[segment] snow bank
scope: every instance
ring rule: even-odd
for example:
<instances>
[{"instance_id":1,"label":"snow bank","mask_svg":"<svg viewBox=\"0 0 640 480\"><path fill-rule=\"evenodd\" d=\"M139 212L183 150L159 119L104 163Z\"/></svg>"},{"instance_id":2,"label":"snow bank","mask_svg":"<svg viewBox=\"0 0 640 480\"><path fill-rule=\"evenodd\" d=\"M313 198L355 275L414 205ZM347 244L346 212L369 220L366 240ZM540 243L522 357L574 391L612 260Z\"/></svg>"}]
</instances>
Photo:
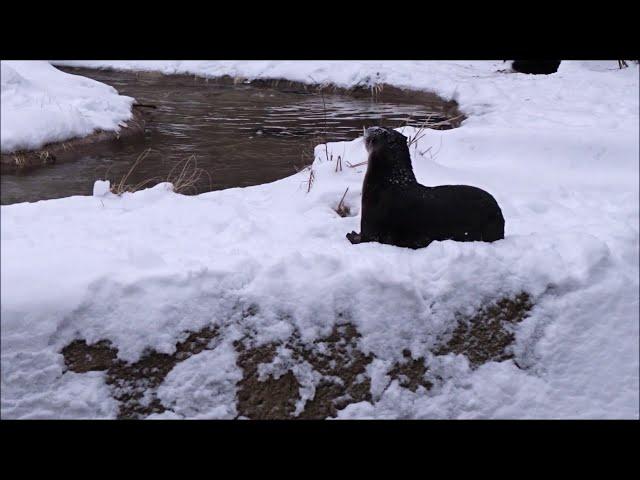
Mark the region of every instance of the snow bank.
<instances>
[{"instance_id":1,"label":"snow bank","mask_svg":"<svg viewBox=\"0 0 640 480\"><path fill-rule=\"evenodd\" d=\"M509 64L501 61L73 61L55 61L61 65L161 72L167 74L189 74L207 77L229 76L249 79L284 79L315 84L327 83L346 88L387 84L402 88L433 91L445 98L457 100L468 117L464 125L507 126L519 125L533 131L539 127L580 129L589 126L611 129L620 128L638 133L638 66L632 63L628 69L620 70L614 61L563 61L557 73L548 76L497 72L509 69Z\"/></svg>"},{"instance_id":2,"label":"snow bank","mask_svg":"<svg viewBox=\"0 0 640 480\"><path fill-rule=\"evenodd\" d=\"M87 78L62 72L43 61L1 61L0 65L1 71L1 138L0 147L3 154L17 150L39 148L48 143L62 141L76 137L85 136L97 130L116 131L122 126L123 122L131 118L131 110L132 98L119 95L114 88Z\"/></svg>"},{"instance_id":3,"label":"snow bank","mask_svg":"<svg viewBox=\"0 0 640 480\"><path fill-rule=\"evenodd\" d=\"M638 108L638 70L602 71L597 65L571 64L555 75L534 79L518 74L493 73L490 62L466 68L455 62L449 69L461 91L477 91L477 98L461 107L468 112L485 102L486 106L456 130L430 131L410 150L416 177L423 184L469 183L486 189L497 198L506 219L506 239L491 244L438 242L418 251L377 244L350 245L344 233L359 229L359 206L364 166L349 168L367 159L361 139L328 144L329 160L322 145L315 148L313 188L307 193L308 170L270 184L212 192L191 197L174 194L168 184L118 197L97 188L98 195L1 206L2 417L111 417L115 410L97 372L88 377L64 371L60 350L73 339L112 340L122 360L135 361L149 348L172 354L182 334L215 323L221 331L216 350L194 356L174 368L157 393L171 410L153 418L234 417L234 386L240 376L232 343L248 334L263 342L287 339L296 330L304 342L329 335L339 313L348 316L361 334L360 349L376 356L370 367L372 402L353 403L339 413L340 418L638 418L639 262ZM535 304L529 317L515 328L514 361L490 362L474 370L463 355L434 356L431 352L438 339L455 327L454 311L471 314L485 302L527 291ZM428 369L443 380L430 391L410 391L388 377L389 368L402 357L402 349L409 349L415 359L424 355ZM317 378L298 367L298 379L308 398ZM346 202L353 216L340 217L334 210L347 187ZM447 83L436 73L447 69L444 63L434 68L433 85ZM531 100L514 107L515 90ZM343 170L335 168L338 154L343 158ZM393 75L415 75L397 67Z\"/></svg>"}]
</instances>

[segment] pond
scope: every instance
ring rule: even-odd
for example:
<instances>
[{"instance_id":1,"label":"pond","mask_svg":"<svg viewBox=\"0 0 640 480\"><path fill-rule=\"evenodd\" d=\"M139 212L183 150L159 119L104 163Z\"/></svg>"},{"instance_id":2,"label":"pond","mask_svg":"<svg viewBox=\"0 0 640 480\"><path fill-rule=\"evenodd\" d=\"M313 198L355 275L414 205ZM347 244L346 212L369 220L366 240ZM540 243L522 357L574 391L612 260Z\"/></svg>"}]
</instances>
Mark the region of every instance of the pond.
<instances>
[{"instance_id":1,"label":"pond","mask_svg":"<svg viewBox=\"0 0 640 480\"><path fill-rule=\"evenodd\" d=\"M430 93L408 92L386 86L381 91L320 88L284 81L237 82L230 78L208 79L183 75L166 75L150 72L127 72L73 68L60 68L65 71L89 77L113 86L119 93L134 97L143 107L146 126L144 133L124 139L98 142L74 150L54 164L23 170L3 170L0 180L1 204L91 194L94 181L101 178L121 179L140 155L148 149L148 154L126 181L133 185L149 180L148 186L167 179L173 170L174 176L188 158L205 172L186 194L266 183L289 176L312 162L314 146L325 141L351 140L362 135L363 127L378 125L393 127L408 125L419 126L429 119L443 122L441 128L454 128L460 120L456 102L448 102Z\"/></svg>"}]
</instances>

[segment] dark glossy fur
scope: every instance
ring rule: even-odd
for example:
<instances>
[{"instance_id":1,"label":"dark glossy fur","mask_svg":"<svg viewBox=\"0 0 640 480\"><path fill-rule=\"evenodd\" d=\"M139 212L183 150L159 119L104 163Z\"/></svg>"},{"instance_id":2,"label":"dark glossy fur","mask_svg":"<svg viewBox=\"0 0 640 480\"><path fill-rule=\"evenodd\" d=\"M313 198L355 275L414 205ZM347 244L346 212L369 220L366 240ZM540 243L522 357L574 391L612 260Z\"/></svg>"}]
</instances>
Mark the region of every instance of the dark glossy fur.
<instances>
[{"instance_id":1,"label":"dark glossy fur","mask_svg":"<svg viewBox=\"0 0 640 480\"><path fill-rule=\"evenodd\" d=\"M404 247L417 248L425 247L434 240L481 241L490 242L504 238L504 219L497 203L490 194L478 188L464 185L451 185L428 187L419 184L414 176L406 137L391 129L372 127L365 132L365 144L369 155L367 171L363 182L361 221L361 233L352 232L346 236L353 244L372 241Z\"/></svg>"},{"instance_id":2,"label":"dark glossy fur","mask_svg":"<svg viewBox=\"0 0 640 480\"><path fill-rule=\"evenodd\" d=\"M558 69L561 62L560 60L514 60L512 64L512 69L518 72L528 74L549 74L557 72Z\"/></svg>"}]
</instances>

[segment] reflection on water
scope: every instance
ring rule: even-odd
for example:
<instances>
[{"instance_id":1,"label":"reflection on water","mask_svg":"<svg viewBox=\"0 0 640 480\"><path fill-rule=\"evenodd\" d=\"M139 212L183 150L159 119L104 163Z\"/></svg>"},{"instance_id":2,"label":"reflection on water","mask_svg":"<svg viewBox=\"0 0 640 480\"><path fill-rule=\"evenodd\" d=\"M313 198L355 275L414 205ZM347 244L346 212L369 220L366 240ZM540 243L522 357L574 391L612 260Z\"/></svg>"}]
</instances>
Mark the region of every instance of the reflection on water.
<instances>
[{"instance_id":1,"label":"reflection on water","mask_svg":"<svg viewBox=\"0 0 640 480\"><path fill-rule=\"evenodd\" d=\"M135 97L139 103L155 105L156 109L148 109L149 119L144 137L118 142L104 142L82 150L72 162L53 165L18 174L6 173L1 176L1 204L90 194L94 180L107 176L119 179L128 171L131 164L146 149L151 148L150 154L132 175L128 183L135 184L149 178L165 179L175 164L191 155L196 156L198 166L209 172L211 179L203 177L198 187L199 192L265 183L285 177L312 161L313 146L324 141L351 140L361 135L363 127L374 125L399 126L406 124L419 125L428 117L442 118L447 106L437 99L416 105L400 100L373 99L370 95L363 98L328 92L321 95L314 91L281 84L277 87L251 85L183 76L167 76L151 73L120 72L79 69L63 69L112 85L122 94Z\"/></svg>"}]
</instances>

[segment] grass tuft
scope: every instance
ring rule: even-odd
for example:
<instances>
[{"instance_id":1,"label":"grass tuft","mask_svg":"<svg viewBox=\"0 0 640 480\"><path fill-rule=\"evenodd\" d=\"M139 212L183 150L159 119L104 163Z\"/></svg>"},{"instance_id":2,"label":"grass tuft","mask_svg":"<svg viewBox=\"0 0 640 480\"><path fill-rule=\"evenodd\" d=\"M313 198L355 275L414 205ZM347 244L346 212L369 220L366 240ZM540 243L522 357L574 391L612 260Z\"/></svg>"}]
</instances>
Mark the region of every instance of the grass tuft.
<instances>
[{"instance_id":1,"label":"grass tuft","mask_svg":"<svg viewBox=\"0 0 640 480\"><path fill-rule=\"evenodd\" d=\"M442 120L434 121L432 116L427 117L421 125L413 136L409 136L407 143L409 147L416 145L416 147L420 139L424 137L427 133L427 129L437 129L440 127L450 125L455 121L463 117L463 115L460 115Z\"/></svg>"},{"instance_id":2,"label":"grass tuft","mask_svg":"<svg viewBox=\"0 0 640 480\"><path fill-rule=\"evenodd\" d=\"M338 205L335 210L341 217L346 217L350 215L350 209L344 202L349 189L349 187L347 187Z\"/></svg>"},{"instance_id":3,"label":"grass tuft","mask_svg":"<svg viewBox=\"0 0 640 480\"><path fill-rule=\"evenodd\" d=\"M111 182L111 186L110 188L111 192L117 195L121 195L126 192L134 192L139 190L152 181L157 181L157 179L148 179L135 185L128 184L127 181L132 174L136 169L148 155L152 149L147 149L141 153L133 163L125 175L121 178L119 182Z\"/></svg>"},{"instance_id":4,"label":"grass tuft","mask_svg":"<svg viewBox=\"0 0 640 480\"><path fill-rule=\"evenodd\" d=\"M17 154L13 156L13 158L15 165L18 169L22 169L27 167L28 165L27 159L25 155L21 154Z\"/></svg>"},{"instance_id":5,"label":"grass tuft","mask_svg":"<svg viewBox=\"0 0 640 480\"><path fill-rule=\"evenodd\" d=\"M205 170L197 166L197 160L195 155L192 155L177 163L168 174L167 181L173 185L173 192L183 194L189 191L194 194L198 193L197 185L205 174L207 176L209 181L209 190L212 190L212 179L210 174Z\"/></svg>"},{"instance_id":6,"label":"grass tuft","mask_svg":"<svg viewBox=\"0 0 640 480\"><path fill-rule=\"evenodd\" d=\"M152 149L147 149L141 153L133 163L125 175L118 182L111 182L110 191L117 195L121 195L126 192L132 193L147 187L152 184L164 181L172 183L174 193L186 194L188 193L197 194L198 190L197 186L201 179L206 175L209 181L209 190L212 190L212 179L210 174L205 170L197 166L197 161L194 154L176 163L165 179L158 177L154 177L146 179L136 184L127 183L133 173L148 156ZM108 178L109 169L105 176Z\"/></svg>"}]
</instances>

